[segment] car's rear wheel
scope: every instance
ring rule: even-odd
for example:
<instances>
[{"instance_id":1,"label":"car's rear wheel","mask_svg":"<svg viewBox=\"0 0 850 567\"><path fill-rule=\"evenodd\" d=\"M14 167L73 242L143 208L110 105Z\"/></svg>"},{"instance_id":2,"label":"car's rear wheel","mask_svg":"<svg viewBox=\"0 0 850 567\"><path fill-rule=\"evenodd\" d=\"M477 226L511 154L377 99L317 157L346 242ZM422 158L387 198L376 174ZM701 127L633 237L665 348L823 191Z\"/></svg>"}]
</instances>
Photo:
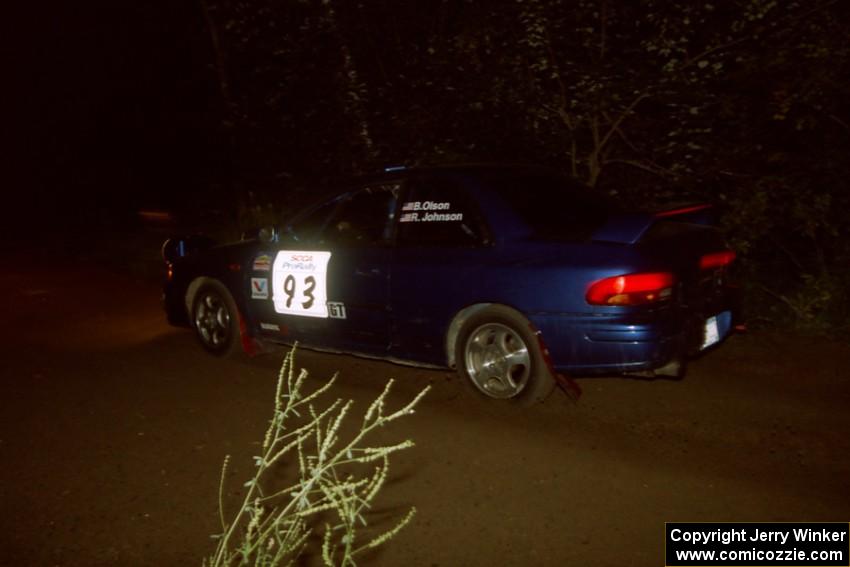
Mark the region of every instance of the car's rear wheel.
<instances>
[{"instance_id":1,"label":"car's rear wheel","mask_svg":"<svg viewBox=\"0 0 850 567\"><path fill-rule=\"evenodd\" d=\"M238 352L240 334L237 308L231 295L223 285L215 282L203 285L198 291L194 298L192 312L192 321L196 334L202 345L206 350L216 355L229 356Z\"/></svg>"},{"instance_id":2,"label":"car's rear wheel","mask_svg":"<svg viewBox=\"0 0 850 567\"><path fill-rule=\"evenodd\" d=\"M456 360L460 374L468 379L478 392L490 398L509 400L525 406L544 400L556 385L541 351L540 342L526 319L507 307L493 306L480 311L465 322L458 336Z\"/></svg>"}]
</instances>

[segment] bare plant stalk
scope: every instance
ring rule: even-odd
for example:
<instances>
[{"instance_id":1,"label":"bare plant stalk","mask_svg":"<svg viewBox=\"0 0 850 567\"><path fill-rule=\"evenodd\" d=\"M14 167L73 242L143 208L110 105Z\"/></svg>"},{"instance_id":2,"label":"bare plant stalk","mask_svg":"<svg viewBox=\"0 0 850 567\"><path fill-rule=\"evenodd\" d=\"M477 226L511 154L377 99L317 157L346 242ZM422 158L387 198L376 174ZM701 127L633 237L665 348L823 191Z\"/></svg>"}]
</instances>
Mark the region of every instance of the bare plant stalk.
<instances>
[{"instance_id":1,"label":"bare plant stalk","mask_svg":"<svg viewBox=\"0 0 850 567\"><path fill-rule=\"evenodd\" d=\"M321 551L324 563L329 566L354 566L357 554L389 541L411 520L416 511L414 507L392 528L372 537L363 545L356 544L359 531L368 528L368 511L388 476L390 457L393 453L415 446L411 440L383 446L369 446L365 439L375 430L412 413L430 387L426 387L407 405L390 413L385 412L386 401L392 386L392 379L364 413L357 432L346 441L341 440L341 426L353 411L354 401L337 399L322 409L315 404L332 388L337 376L307 394L305 386L308 376L305 370L294 373L294 349L285 357L278 379L273 415L263 441L261 455L254 457L257 472L245 485L247 490L239 509L229 524L221 511L222 533L212 536L219 541L215 553L203 564L213 567L248 564L274 566L293 561L302 553L314 528L311 523L325 520ZM262 487L267 471L286 465L296 470L296 480L285 488L268 493ZM225 458L222 487L229 457ZM296 421L294 428L289 428L289 421Z\"/></svg>"}]
</instances>

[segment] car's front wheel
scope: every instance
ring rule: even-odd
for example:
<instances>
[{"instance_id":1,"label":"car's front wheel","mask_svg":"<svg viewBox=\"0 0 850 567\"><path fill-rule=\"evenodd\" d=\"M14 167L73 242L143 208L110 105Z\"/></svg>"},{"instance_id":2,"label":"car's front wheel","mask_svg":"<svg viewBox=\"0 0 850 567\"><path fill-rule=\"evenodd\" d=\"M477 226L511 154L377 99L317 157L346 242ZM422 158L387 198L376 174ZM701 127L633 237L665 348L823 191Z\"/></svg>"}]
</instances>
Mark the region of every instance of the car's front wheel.
<instances>
[{"instance_id":1,"label":"car's front wheel","mask_svg":"<svg viewBox=\"0 0 850 567\"><path fill-rule=\"evenodd\" d=\"M223 285L214 282L203 285L196 294L193 302L192 315L192 322L198 338L205 349L214 354L228 357L238 351L240 334L237 308L231 295Z\"/></svg>"},{"instance_id":2,"label":"car's front wheel","mask_svg":"<svg viewBox=\"0 0 850 567\"><path fill-rule=\"evenodd\" d=\"M456 361L460 374L466 377L481 394L491 398L511 400L522 405L528 405L544 400L556 385L541 351L541 345L530 324L524 317L509 308L498 306L491 306L470 317L464 324L459 334L456 349Z\"/></svg>"}]
</instances>

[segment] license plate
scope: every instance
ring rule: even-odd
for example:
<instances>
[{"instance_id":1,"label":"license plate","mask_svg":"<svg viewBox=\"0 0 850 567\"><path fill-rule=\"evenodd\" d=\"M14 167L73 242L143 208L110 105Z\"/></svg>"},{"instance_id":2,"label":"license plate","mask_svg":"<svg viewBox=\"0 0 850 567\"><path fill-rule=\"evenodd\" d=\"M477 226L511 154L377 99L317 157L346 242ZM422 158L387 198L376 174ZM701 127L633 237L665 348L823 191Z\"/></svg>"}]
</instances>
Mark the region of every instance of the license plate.
<instances>
[{"instance_id":1,"label":"license plate","mask_svg":"<svg viewBox=\"0 0 850 567\"><path fill-rule=\"evenodd\" d=\"M717 316L712 316L706 320L704 328L704 340L701 348L704 349L720 341L720 337L718 327Z\"/></svg>"}]
</instances>

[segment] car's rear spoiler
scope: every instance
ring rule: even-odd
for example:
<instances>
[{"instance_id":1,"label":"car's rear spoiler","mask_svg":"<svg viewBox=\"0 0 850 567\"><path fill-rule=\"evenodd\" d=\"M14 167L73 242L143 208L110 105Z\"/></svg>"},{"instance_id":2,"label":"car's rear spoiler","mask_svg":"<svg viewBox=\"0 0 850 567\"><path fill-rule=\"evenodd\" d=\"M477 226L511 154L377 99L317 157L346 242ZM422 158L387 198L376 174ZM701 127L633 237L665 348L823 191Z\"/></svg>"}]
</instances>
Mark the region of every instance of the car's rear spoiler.
<instances>
[{"instance_id":1,"label":"car's rear spoiler","mask_svg":"<svg viewBox=\"0 0 850 567\"><path fill-rule=\"evenodd\" d=\"M690 204L656 212L645 212L629 213L612 216L609 221L593 234L592 240L597 241L633 244L639 241L649 228L658 222L666 220L677 222L710 226L715 223L711 204Z\"/></svg>"}]
</instances>

